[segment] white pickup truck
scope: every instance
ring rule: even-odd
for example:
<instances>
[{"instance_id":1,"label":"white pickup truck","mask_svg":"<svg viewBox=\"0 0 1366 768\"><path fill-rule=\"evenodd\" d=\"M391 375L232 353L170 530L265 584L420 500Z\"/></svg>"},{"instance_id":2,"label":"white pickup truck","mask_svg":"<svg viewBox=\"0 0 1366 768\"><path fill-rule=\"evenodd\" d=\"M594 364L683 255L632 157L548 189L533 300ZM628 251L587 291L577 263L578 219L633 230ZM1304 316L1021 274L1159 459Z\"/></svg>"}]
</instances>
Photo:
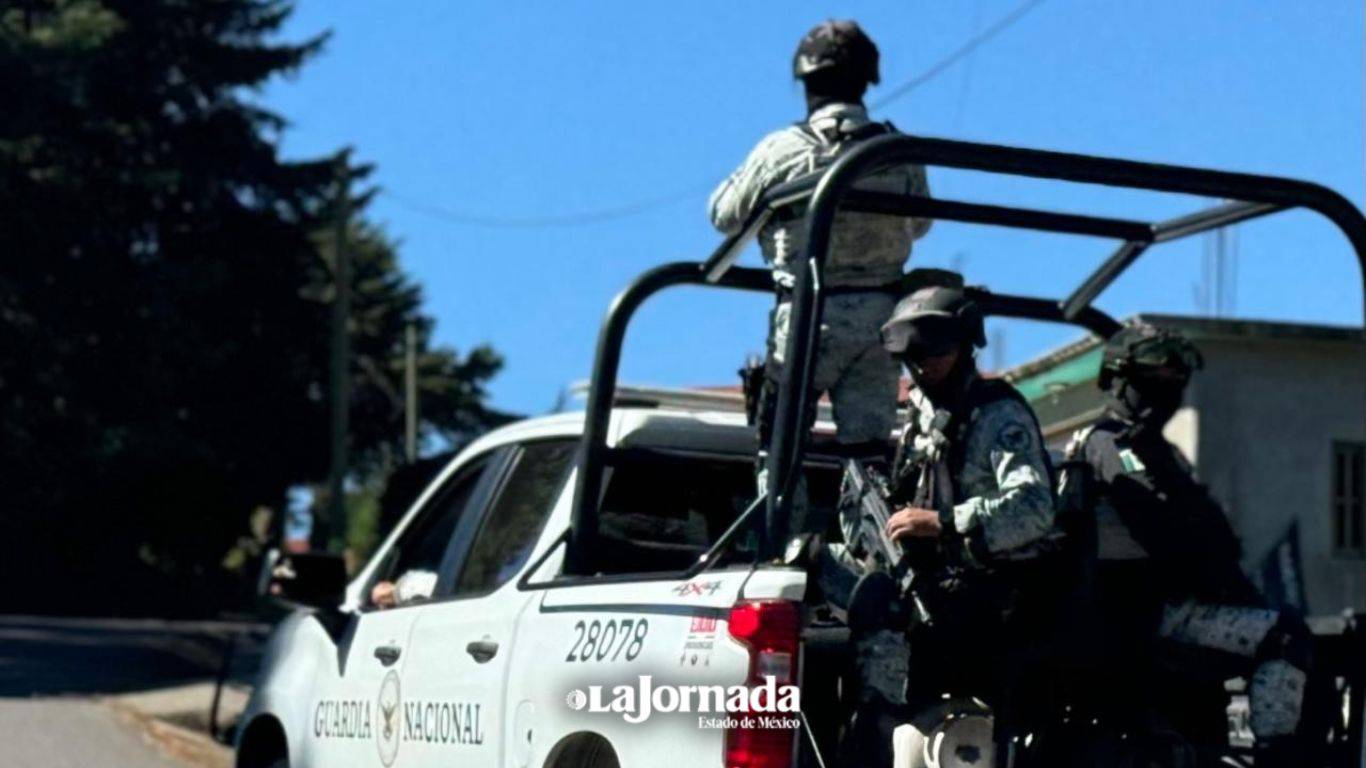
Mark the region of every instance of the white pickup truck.
<instances>
[{"instance_id":1,"label":"white pickup truck","mask_svg":"<svg viewBox=\"0 0 1366 768\"><path fill-rule=\"evenodd\" d=\"M728 561L690 578L677 578L725 530L753 496L754 435L740 413L638 408L615 410L611 443L636 452L634 460L607 473L600 524L612 571L592 579L560 578L564 537L570 524L574 459L584 423L582 413L530 419L495 431L468 447L439 474L347 588L340 611L298 612L282 623L269 645L258 686L242 720L238 744L238 767L395 766L789 766L801 731L788 714L769 728L726 727L725 714L645 712L639 699L633 712L603 712L616 685L709 685L730 686L758 683L761 671L784 684L800 676L797 612L807 584L803 570L746 563L743 541ZM380 611L367 604L372 585L418 569L438 574L431 597Z\"/></svg>"},{"instance_id":2,"label":"white pickup truck","mask_svg":"<svg viewBox=\"0 0 1366 768\"><path fill-rule=\"evenodd\" d=\"M318 608L283 621L268 648L261 679L238 730L238 768L393 766L581 767L694 766L790 768L832 763L842 709L839 680L850 655L845 628L827 619L804 570L782 565L798 475L804 475L812 509L834 507L840 472L806 430L817 393L809 391L820 339L824 271L837 209L1112 239L1119 247L1067 295L1038 297L966 289L987 316L1069 324L1106 339L1122 325L1092 303L1151 247L1300 206L1324 215L1343 232L1366 276L1366 216L1333 190L1297 180L893 134L853 143L826 168L767 190L745 223L704 260L664 263L642 274L613 301L602 328L585 413L527 420L496 431L462 451L423 494L362 571L348 583L337 558L292 556L267 568L275 594ZM754 292L772 300L775 287L769 270L736 265L746 245L775 216L805 216L806 233L790 295L791 319L763 448L736 408L632 403L616 387L623 341L632 315L651 296L679 285ZM867 174L905 163L1230 200L1180 217L1152 221L983 204L854 188ZM1305 727L1315 752L1304 764L1340 768L1366 764L1362 721L1366 708L1365 621L1349 613L1316 639L1312 714ZM1082 748L1097 739L1064 696L1055 708L1038 707L1040 743ZM419 573L432 588L423 598L381 610L368 603L374 585ZM1077 515L1078 593L1093 587L1094 521L1085 508ZM1019 707L990 726L1002 760L1030 745ZM1050 647L1061 667L1040 667L1044 681L1063 666L1083 684L1104 686L1107 678L1058 650ZM1059 638L1082 639L1089 611L1067 611L1079 625L1055 627ZM765 490L755 495L755 456L765 460ZM973 747L963 761L980 766L985 752ZM1122 728L1106 749L1133 743Z\"/></svg>"}]
</instances>

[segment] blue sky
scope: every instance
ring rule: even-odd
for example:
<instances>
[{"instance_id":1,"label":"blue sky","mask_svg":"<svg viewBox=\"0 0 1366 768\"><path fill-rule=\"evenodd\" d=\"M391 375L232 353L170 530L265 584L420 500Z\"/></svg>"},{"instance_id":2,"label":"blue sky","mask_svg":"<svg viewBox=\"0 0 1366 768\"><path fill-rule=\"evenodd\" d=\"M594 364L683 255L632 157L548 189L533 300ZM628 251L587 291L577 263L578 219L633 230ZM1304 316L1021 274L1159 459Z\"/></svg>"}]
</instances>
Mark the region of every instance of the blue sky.
<instances>
[{"instance_id":1,"label":"blue sky","mask_svg":"<svg viewBox=\"0 0 1366 768\"><path fill-rule=\"evenodd\" d=\"M802 117L801 94L788 69L792 48L807 28L825 17L857 18L883 49L883 82L870 101L926 69L1020 4L1005 0L866 2L627 3L461 2L377 3L358 0L302 0L284 35L295 40L331 29L328 48L296 77L271 84L260 98L292 122L283 142L287 157L313 157L347 144L378 168L373 181L384 190L369 211L401 244L402 265L422 283L439 342L464 350L487 341L504 354L508 364L491 386L495 406L526 413L547 411L565 385L587 376L600 319L611 297L640 271L664 261L702 258L719 240L705 219L706 190L734 167L765 132ZM911 133L1300 177L1324 184L1363 204L1363 18L1359 2L1045 0L998 37L876 115ZM1362 311L1360 274L1342 236L1314 214L1292 212L1240 227L1236 316L1358 324ZM731 383L746 353L762 350L767 300L749 295L716 295L685 288L648 304L628 339L622 373L626 381L675 385ZM941 223L915 247L915 266L961 266L970 280L1000 290L1061 296L1113 249L1104 241ZM1209 201L931 169L932 190L938 196L1143 218L1181 214ZM1203 244L1197 240L1156 249L1097 302L1111 313L1193 312ZM1002 322L1006 363L1018 363L1076 336L1069 328ZM516 220L570 218L663 198L672 201L631 216L558 227Z\"/></svg>"}]
</instances>

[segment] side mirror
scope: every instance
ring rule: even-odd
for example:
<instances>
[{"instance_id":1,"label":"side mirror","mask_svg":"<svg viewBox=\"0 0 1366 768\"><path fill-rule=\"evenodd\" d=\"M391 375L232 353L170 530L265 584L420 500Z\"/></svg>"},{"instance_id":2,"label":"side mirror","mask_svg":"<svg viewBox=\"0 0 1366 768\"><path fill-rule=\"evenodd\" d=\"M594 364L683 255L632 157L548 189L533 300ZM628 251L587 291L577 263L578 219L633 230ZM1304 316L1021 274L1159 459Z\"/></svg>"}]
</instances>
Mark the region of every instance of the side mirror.
<instances>
[{"instance_id":1,"label":"side mirror","mask_svg":"<svg viewBox=\"0 0 1366 768\"><path fill-rule=\"evenodd\" d=\"M348 580L344 558L339 555L322 552L284 553L273 548L265 556L258 584L258 593L263 596L309 607L335 609L342 603Z\"/></svg>"}]
</instances>

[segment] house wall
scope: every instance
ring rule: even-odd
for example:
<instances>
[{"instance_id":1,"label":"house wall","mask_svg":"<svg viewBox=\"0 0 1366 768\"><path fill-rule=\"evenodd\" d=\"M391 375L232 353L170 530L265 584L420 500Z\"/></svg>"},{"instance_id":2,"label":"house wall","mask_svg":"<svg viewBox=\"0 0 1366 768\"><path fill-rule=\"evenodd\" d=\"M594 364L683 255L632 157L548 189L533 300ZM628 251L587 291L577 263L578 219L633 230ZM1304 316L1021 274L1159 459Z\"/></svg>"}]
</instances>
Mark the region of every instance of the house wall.
<instances>
[{"instance_id":1,"label":"house wall","mask_svg":"<svg viewBox=\"0 0 1366 768\"><path fill-rule=\"evenodd\" d=\"M1102 410L1104 403L1102 394L1096 387L1094 380L1056 389L1030 403L1039 419L1046 443L1052 448L1062 451L1076 430L1093 422Z\"/></svg>"},{"instance_id":2,"label":"house wall","mask_svg":"<svg viewBox=\"0 0 1366 768\"><path fill-rule=\"evenodd\" d=\"M1334 440L1366 441L1366 346L1359 342L1226 338L1200 340L1207 368L1193 380L1188 402L1198 414L1198 429L1191 438L1198 475L1227 511L1244 544L1244 569L1255 575L1296 521L1308 613L1336 613L1348 607L1366 611L1366 561L1333 555L1331 495L1331 445Z\"/></svg>"}]
</instances>

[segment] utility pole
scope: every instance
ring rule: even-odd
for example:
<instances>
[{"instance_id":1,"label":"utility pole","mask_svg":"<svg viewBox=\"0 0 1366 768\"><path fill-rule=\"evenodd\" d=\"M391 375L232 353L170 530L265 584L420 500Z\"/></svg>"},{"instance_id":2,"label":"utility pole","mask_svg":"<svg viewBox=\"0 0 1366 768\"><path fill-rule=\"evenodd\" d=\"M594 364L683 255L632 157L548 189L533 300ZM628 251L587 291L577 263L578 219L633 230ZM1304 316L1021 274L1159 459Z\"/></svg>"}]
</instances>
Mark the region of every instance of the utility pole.
<instances>
[{"instance_id":1,"label":"utility pole","mask_svg":"<svg viewBox=\"0 0 1366 768\"><path fill-rule=\"evenodd\" d=\"M332 309L332 335L330 385L331 427L331 460L329 486L328 512L323 520L315 521L314 541L320 543L324 549L330 548L332 536L345 524L345 478L348 470L350 362L349 325L350 307L350 258L347 245L347 230L350 213L349 184L349 149L338 156L334 171L336 188L334 205L333 260L334 295Z\"/></svg>"},{"instance_id":2,"label":"utility pole","mask_svg":"<svg viewBox=\"0 0 1366 768\"><path fill-rule=\"evenodd\" d=\"M1210 317L1225 317L1231 315L1236 309L1239 252L1237 227L1221 227L1203 235L1203 250L1202 285L1197 288L1196 301L1202 313Z\"/></svg>"},{"instance_id":3,"label":"utility pole","mask_svg":"<svg viewBox=\"0 0 1366 768\"><path fill-rule=\"evenodd\" d=\"M1215 280L1213 288L1214 302L1214 317L1221 317L1225 314L1226 304L1226 267L1228 258L1227 249L1227 228L1221 226L1213 233L1215 241L1214 252L1215 261L1214 268Z\"/></svg>"},{"instance_id":4,"label":"utility pole","mask_svg":"<svg viewBox=\"0 0 1366 768\"><path fill-rule=\"evenodd\" d=\"M417 457L417 435L418 413L416 374L417 342L416 323L410 320L406 328L405 373L405 455L408 463L414 462Z\"/></svg>"},{"instance_id":5,"label":"utility pole","mask_svg":"<svg viewBox=\"0 0 1366 768\"><path fill-rule=\"evenodd\" d=\"M990 344L992 355L992 371L997 374L1001 373L1005 370L1007 357L1006 346L1006 331L1002 328L998 327L992 330L990 340Z\"/></svg>"},{"instance_id":6,"label":"utility pole","mask_svg":"<svg viewBox=\"0 0 1366 768\"><path fill-rule=\"evenodd\" d=\"M1224 317L1233 313L1236 309L1239 251L1237 226L1227 226L1207 232L1202 236L1202 255L1201 280L1195 287L1194 296L1198 311L1209 317Z\"/></svg>"}]
</instances>

